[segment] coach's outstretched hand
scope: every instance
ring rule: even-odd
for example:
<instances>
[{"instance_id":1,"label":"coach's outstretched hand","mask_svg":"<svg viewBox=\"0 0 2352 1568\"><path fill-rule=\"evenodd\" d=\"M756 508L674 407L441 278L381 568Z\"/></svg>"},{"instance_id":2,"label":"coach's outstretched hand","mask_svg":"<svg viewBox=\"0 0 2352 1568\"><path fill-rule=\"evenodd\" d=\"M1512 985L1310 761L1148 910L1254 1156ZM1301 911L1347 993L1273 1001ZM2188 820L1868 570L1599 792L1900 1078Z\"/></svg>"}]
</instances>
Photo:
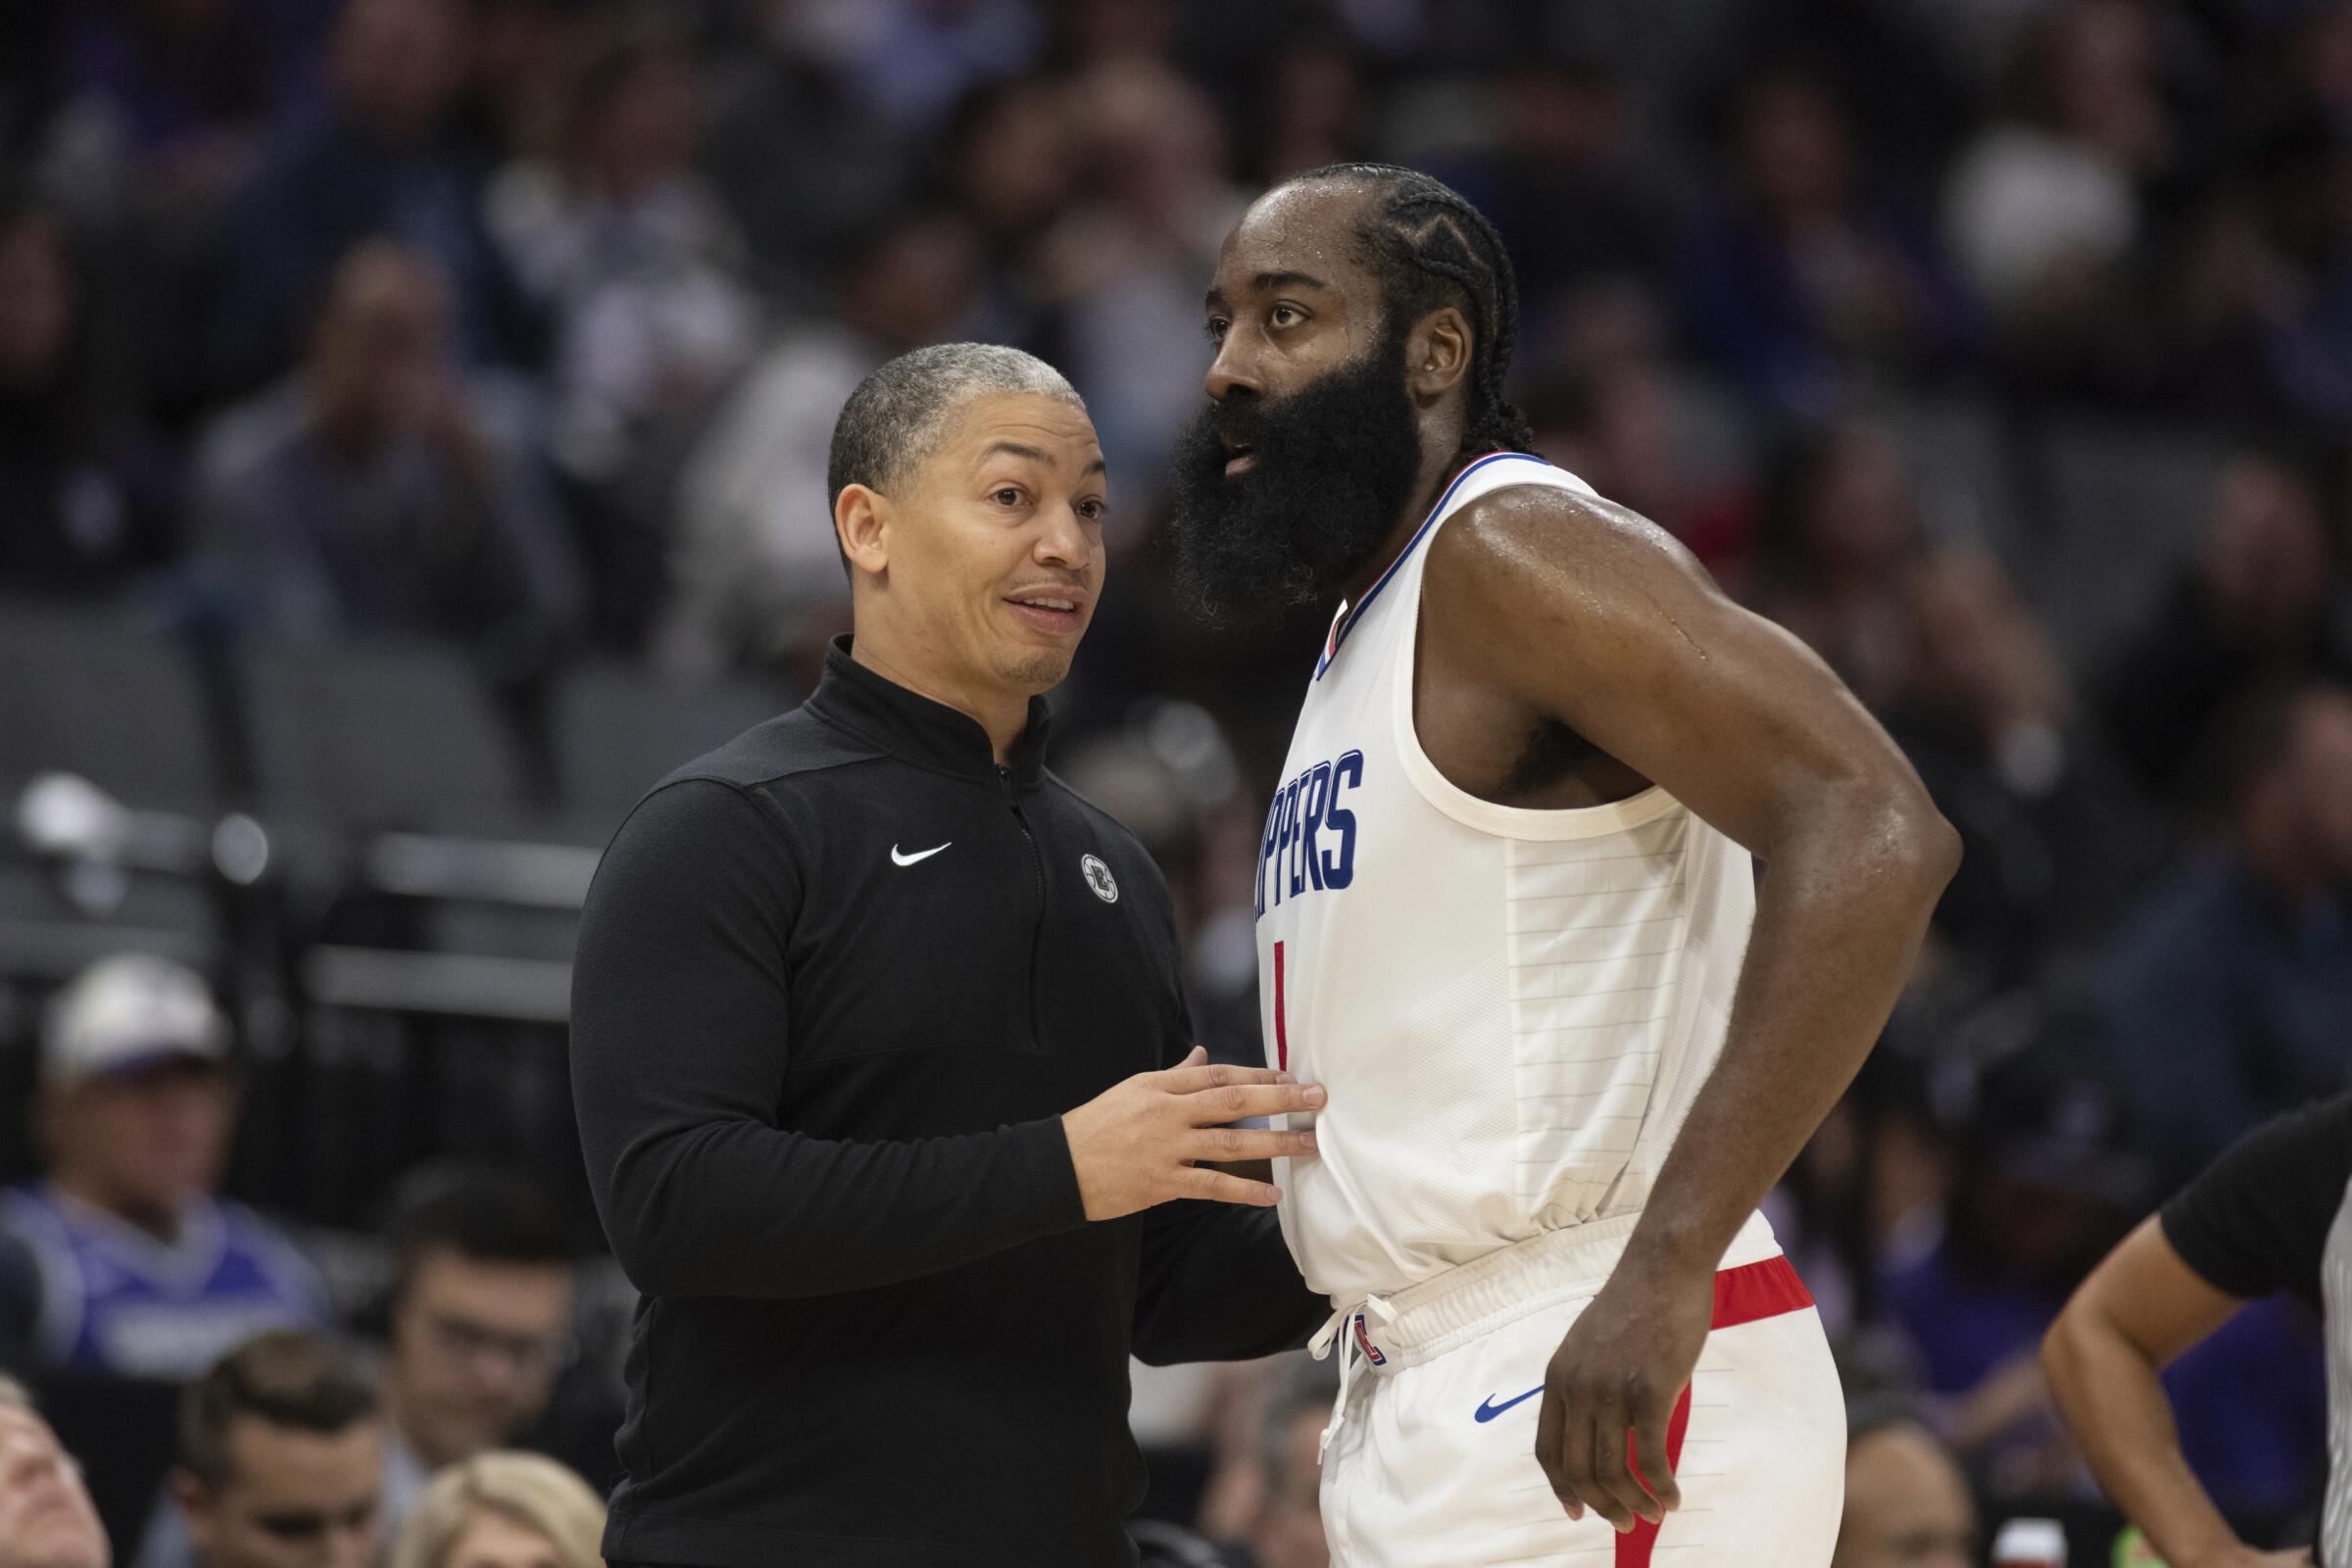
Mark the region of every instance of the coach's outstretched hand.
<instances>
[{"instance_id":1,"label":"coach's outstretched hand","mask_svg":"<svg viewBox=\"0 0 2352 1568\"><path fill-rule=\"evenodd\" d=\"M1625 1533L1639 1520L1657 1523L1681 1501L1669 1455L1669 1430L1673 1411L1689 1383L1709 1329L1714 1307L1713 1270L1649 1272L1631 1252L1576 1320L1548 1364L1538 1428L1536 1457L1572 1519L1589 1507Z\"/></svg>"},{"instance_id":2,"label":"coach's outstretched hand","mask_svg":"<svg viewBox=\"0 0 2352 1568\"><path fill-rule=\"evenodd\" d=\"M1240 1129L1219 1125L1245 1118L1320 1109L1326 1092L1270 1069L1206 1064L1206 1053L1198 1046L1177 1067L1131 1077L1061 1117L1088 1220L1111 1219L1180 1198L1267 1206L1280 1200L1278 1188L1199 1164L1311 1155L1317 1152L1313 1132Z\"/></svg>"}]
</instances>

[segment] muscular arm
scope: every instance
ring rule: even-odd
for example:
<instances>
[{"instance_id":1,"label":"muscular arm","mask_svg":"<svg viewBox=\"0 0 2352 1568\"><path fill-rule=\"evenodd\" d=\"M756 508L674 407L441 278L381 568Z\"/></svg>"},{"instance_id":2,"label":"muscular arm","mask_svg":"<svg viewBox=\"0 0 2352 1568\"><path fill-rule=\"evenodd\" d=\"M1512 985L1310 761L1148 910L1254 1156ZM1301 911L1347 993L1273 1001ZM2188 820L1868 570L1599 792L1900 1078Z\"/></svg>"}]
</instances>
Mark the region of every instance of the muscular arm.
<instances>
[{"instance_id":1,"label":"muscular arm","mask_svg":"<svg viewBox=\"0 0 2352 1568\"><path fill-rule=\"evenodd\" d=\"M2167 1561L2182 1568L2208 1568L2262 1560L2239 1542L2188 1466L2159 1375L2173 1359L2219 1329L2245 1301L2210 1285L2187 1266L2153 1217L2141 1224L2083 1283L2048 1332L2041 1356L2060 1408L2109 1496L2149 1537Z\"/></svg>"},{"instance_id":2,"label":"muscular arm","mask_svg":"<svg viewBox=\"0 0 2352 1568\"><path fill-rule=\"evenodd\" d=\"M1644 1475L1668 1503L1662 1419L1694 1363L1711 1305L1711 1274L1738 1229L1787 1168L1856 1071L1896 999L1958 853L1957 839L1895 746L1832 673L1791 636L1726 600L1679 544L1624 509L1537 487L1497 491L1451 521L1434 542L1424 583L1423 680L1458 684L1498 708L1505 735L1555 720L1671 795L1765 862L1755 920L1726 1043L1665 1162L1598 1312L1589 1310L1564 1348L1575 1379L1605 1383L1558 1399L1566 1464L1587 1466L1587 1486L1553 1479L1572 1510L1589 1503L1622 1527L1652 1508L1618 1457L1614 1487L1590 1482L1630 1427L1642 1441ZM1598 1440L1575 1429L1595 1420Z\"/></svg>"},{"instance_id":3,"label":"muscular arm","mask_svg":"<svg viewBox=\"0 0 2352 1568\"><path fill-rule=\"evenodd\" d=\"M1845 1087L1892 1006L1957 854L1957 841L1893 743L1826 667L1787 632L1730 603L1669 536L1622 509L1531 487L1497 492L1439 534L1427 572L1423 641L1435 656L1539 719L1555 719L1669 793L1765 862L1754 926L1724 1053L1666 1162L1627 1255L1629 1265L1708 1271Z\"/></svg>"}]
</instances>

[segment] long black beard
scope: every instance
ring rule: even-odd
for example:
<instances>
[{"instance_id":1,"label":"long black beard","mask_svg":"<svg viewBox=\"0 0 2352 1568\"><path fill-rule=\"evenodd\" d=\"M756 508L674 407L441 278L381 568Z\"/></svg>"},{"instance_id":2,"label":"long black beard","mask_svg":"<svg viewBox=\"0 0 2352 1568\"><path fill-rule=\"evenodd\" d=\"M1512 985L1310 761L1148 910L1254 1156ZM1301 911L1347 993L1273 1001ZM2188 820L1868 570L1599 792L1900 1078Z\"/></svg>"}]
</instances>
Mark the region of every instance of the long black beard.
<instances>
[{"instance_id":1,"label":"long black beard","mask_svg":"<svg viewBox=\"0 0 2352 1568\"><path fill-rule=\"evenodd\" d=\"M1421 453L1415 411L1404 389L1404 338L1397 333L1300 391L1272 403L1234 395L1204 407L1179 438L1172 461L1170 535L1176 550L1176 583L1205 620L1226 626L1269 623L1289 611L1330 604L1396 528L1419 476ZM1253 461L1240 475L1227 476L1228 441L1249 447Z\"/></svg>"}]
</instances>

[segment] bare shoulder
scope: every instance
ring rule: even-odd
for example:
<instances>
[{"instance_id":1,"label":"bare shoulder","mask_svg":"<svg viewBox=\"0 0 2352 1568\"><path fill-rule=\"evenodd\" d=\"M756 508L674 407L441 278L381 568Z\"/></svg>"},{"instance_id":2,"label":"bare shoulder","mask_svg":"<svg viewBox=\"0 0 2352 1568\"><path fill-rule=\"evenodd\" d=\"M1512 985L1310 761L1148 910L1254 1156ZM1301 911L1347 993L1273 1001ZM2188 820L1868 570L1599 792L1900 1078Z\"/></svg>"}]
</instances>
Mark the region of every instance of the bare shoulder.
<instances>
[{"instance_id":1,"label":"bare shoulder","mask_svg":"<svg viewBox=\"0 0 2352 1568\"><path fill-rule=\"evenodd\" d=\"M1447 521L1432 542L1425 571L1425 597L1432 611L1481 615L1605 611L1628 594L1653 606L1661 596L1717 595L1712 578L1690 554L1665 530L1625 506L1558 486L1526 484L1497 489L1470 504Z\"/></svg>"}]
</instances>

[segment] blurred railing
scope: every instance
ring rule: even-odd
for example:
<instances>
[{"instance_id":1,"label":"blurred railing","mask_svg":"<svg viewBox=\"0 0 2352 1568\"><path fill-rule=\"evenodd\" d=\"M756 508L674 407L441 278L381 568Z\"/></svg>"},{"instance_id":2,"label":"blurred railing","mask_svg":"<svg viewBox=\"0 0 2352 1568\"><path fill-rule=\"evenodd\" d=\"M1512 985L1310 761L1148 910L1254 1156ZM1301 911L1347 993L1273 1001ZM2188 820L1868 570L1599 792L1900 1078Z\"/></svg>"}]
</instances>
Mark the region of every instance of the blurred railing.
<instances>
[{"instance_id":1,"label":"blurred railing","mask_svg":"<svg viewBox=\"0 0 2352 1568\"><path fill-rule=\"evenodd\" d=\"M233 1183L242 1195L324 1223L358 1223L390 1177L412 1160L452 1152L526 1158L567 1185L589 1235L562 1050L575 924L603 846L639 794L671 769L790 705L792 694L748 682L685 685L631 667L590 662L523 688L497 685L453 648L406 641L232 642L137 615L0 600L0 1174L28 1169L18 1104L33 1085L40 1002L86 961L125 949L162 953L205 971L239 1027L245 1096Z\"/></svg>"}]
</instances>

